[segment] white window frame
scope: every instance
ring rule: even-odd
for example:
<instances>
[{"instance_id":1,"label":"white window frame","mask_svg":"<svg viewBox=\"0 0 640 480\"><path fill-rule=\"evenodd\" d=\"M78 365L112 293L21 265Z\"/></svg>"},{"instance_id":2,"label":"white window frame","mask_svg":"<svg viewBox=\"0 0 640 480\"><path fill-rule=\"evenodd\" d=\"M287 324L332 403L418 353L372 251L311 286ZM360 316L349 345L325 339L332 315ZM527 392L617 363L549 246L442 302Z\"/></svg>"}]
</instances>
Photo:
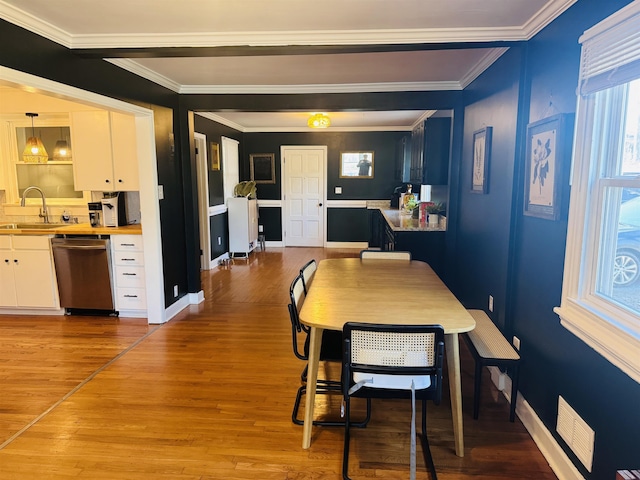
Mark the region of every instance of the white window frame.
<instances>
[{"instance_id":1,"label":"white window frame","mask_svg":"<svg viewBox=\"0 0 640 480\"><path fill-rule=\"evenodd\" d=\"M591 134L594 125L595 103L593 92L640 77L640 2L634 2L584 33L580 40L583 46L574 151L572 183L561 306L554 310L560 317L562 325L635 380L640 381L640 317L597 294L597 254L600 243L600 228L602 224L602 203L604 190L611 186L640 188L640 177L605 179L599 178L602 167L593 155Z\"/></svg>"}]
</instances>

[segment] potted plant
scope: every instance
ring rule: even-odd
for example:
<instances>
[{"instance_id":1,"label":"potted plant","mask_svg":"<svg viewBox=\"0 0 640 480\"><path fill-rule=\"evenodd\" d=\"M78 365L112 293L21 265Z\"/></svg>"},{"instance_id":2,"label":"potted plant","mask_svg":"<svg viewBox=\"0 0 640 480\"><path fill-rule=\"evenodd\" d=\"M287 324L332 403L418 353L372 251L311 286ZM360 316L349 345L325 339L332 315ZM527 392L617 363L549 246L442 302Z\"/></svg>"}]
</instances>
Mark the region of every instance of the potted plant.
<instances>
[{"instance_id":1,"label":"potted plant","mask_svg":"<svg viewBox=\"0 0 640 480\"><path fill-rule=\"evenodd\" d=\"M433 226L438 224L439 220L439 215L442 210L443 212L443 207L441 203L427 202L426 206L426 210L428 214L428 223Z\"/></svg>"}]
</instances>

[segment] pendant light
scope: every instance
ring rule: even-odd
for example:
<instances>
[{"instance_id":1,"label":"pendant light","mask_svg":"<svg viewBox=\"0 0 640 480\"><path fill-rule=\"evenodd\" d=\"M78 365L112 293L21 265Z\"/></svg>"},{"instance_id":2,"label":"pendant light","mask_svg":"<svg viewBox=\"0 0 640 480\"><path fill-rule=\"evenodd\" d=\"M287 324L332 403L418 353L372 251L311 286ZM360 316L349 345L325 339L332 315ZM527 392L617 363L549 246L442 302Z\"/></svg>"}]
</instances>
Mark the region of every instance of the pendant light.
<instances>
[{"instance_id":1,"label":"pendant light","mask_svg":"<svg viewBox=\"0 0 640 480\"><path fill-rule=\"evenodd\" d=\"M61 138L63 139L57 141L54 148L53 153L53 161L66 161L71 160L72 155L71 154L71 149L68 144L65 138ZM63 137L62 128L60 128L60 137Z\"/></svg>"},{"instance_id":2,"label":"pendant light","mask_svg":"<svg viewBox=\"0 0 640 480\"><path fill-rule=\"evenodd\" d=\"M322 113L316 113L311 116L308 121L308 126L311 128L325 128L329 127L331 123L329 117Z\"/></svg>"},{"instance_id":3,"label":"pendant light","mask_svg":"<svg viewBox=\"0 0 640 480\"><path fill-rule=\"evenodd\" d=\"M41 139L35 136L34 119L39 114L35 113L26 113L25 115L31 118L32 124L32 136L27 139L25 148L23 152L23 161L26 163L46 163L48 160L48 155Z\"/></svg>"}]
</instances>

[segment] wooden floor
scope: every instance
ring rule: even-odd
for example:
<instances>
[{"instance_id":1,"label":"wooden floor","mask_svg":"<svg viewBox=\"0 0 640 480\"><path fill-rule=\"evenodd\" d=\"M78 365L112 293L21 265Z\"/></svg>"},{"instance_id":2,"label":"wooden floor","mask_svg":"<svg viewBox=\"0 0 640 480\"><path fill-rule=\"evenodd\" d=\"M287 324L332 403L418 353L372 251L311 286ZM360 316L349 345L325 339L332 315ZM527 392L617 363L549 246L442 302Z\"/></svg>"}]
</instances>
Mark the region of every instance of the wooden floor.
<instances>
[{"instance_id":1,"label":"wooden floor","mask_svg":"<svg viewBox=\"0 0 640 480\"><path fill-rule=\"evenodd\" d=\"M271 249L203 274L204 303L187 309L163 326L150 326L138 319L75 316L63 317L0 316L0 479L233 479L340 479L343 431L338 427L314 427L312 448L301 449L302 427L291 424L290 415L303 364L293 356L287 307L289 283L307 259L357 255L357 251L304 248ZM504 398L486 380L479 421L471 418L473 365L462 341L465 448L465 458L455 457L447 387L442 404L428 406L429 439L440 480L556 479L519 420L508 422L508 407ZM410 407L403 401L374 402L372 420L367 428L353 430L350 471L353 478L408 479ZM339 408L339 398L318 399L318 414ZM418 478L428 478L418 453Z\"/></svg>"}]
</instances>

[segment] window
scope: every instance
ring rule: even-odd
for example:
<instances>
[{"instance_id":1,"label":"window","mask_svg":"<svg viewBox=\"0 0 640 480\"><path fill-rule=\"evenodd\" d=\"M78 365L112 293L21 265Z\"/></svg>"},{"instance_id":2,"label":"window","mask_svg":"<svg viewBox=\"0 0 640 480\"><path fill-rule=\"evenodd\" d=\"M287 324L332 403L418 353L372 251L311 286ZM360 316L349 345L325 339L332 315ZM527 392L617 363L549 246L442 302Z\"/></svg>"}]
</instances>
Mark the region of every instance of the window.
<instances>
[{"instance_id":1,"label":"window","mask_svg":"<svg viewBox=\"0 0 640 480\"><path fill-rule=\"evenodd\" d=\"M562 303L557 310L563 325L636 380L640 381L640 247L640 35L640 5L635 2L586 32L581 39L583 46L570 208Z\"/></svg>"}]
</instances>

